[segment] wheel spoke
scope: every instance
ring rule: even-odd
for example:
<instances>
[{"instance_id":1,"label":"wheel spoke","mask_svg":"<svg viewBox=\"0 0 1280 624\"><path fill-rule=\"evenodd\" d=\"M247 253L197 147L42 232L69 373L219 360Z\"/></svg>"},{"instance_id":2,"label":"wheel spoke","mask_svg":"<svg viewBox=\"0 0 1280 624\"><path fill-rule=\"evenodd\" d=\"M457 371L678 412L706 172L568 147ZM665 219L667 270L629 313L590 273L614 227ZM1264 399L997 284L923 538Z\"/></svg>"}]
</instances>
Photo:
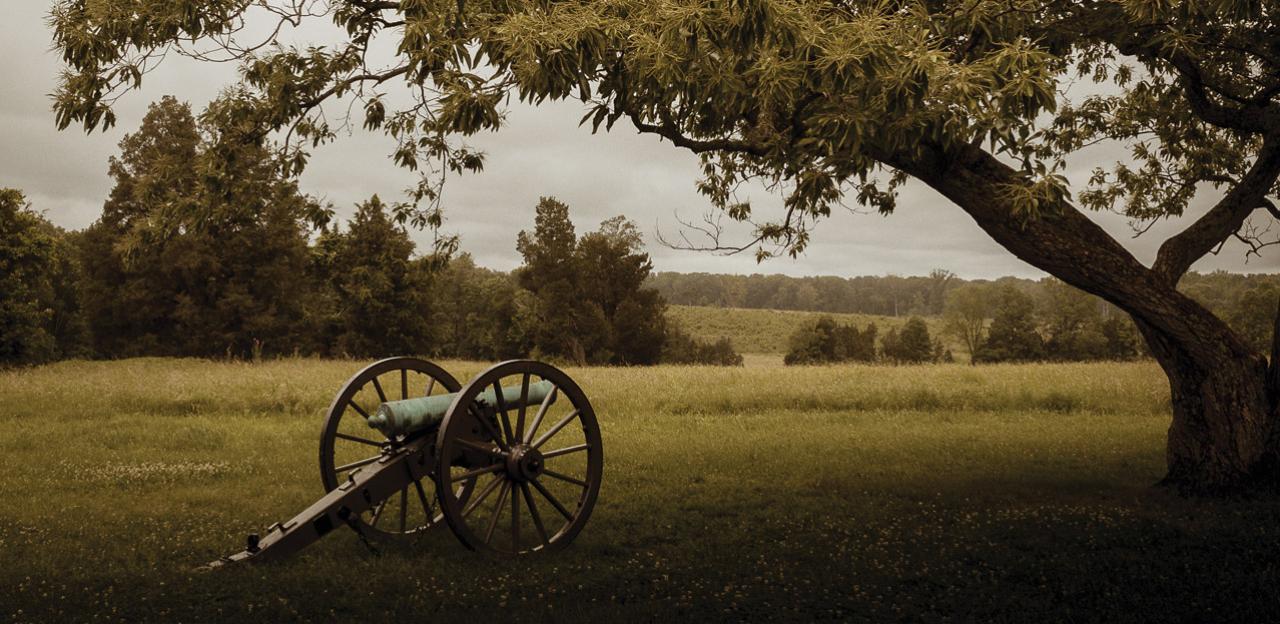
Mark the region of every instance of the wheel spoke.
<instances>
[{"instance_id":1,"label":"wheel spoke","mask_svg":"<svg viewBox=\"0 0 1280 624\"><path fill-rule=\"evenodd\" d=\"M420 481L414 481L415 489L424 512L425 520L424 526L429 526L433 523L434 517L433 511Z\"/></svg>"},{"instance_id":2,"label":"wheel spoke","mask_svg":"<svg viewBox=\"0 0 1280 624\"><path fill-rule=\"evenodd\" d=\"M380 519L381 515L387 504L389 499L380 502L374 511L372 517L370 524L371 527L375 527Z\"/></svg>"},{"instance_id":3,"label":"wheel spoke","mask_svg":"<svg viewBox=\"0 0 1280 624\"><path fill-rule=\"evenodd\" d=\"M501 483L505 482L505 478L495 477L485 487L480 494L470 501L462 511L461 515L464 519L471 514L494 490Z\"/></svg>"},{"instance_id":4,"label":"wheel spoke","mask_svg":"<svg viewBox=\"0 0 1280 624\"><path fill-rule=\"evenodd\" d=\"M543 458L548 459L581 451L589 449L590 445L585 443L578 445L554 450L543 453Z\"/></svg>"},{"instance_id":5,"label":"wheel spoke","mask_svg":"<svg viewBox=\"0 0 1280 624\"><path fill-rule=\"evenodd\" d=\"M578 417L580 410L575 409L530 445L536 449L557 433L572 420Z\"/></svg>"},{"instance_id":6,"label":"wheel spoke","mask_svg":"<svg viewBox=\"0 0 1280 624\"><path fill-rule=\"evenodd\" d=\"M572 520L573 516L541 483L536 480L530 481L543 497L547 499L558 512L568 520Z\"/></svg>"},{"instance_id":7,"label":"wheel spoke","mask_svg":"<svg viewBox=\"0 0 1280 624\"><path fill-rule=\"evenodd\" d=\"M348 404L353 408L366 420L370 418L369 414L355 402L354 398L348 400Z\"/></svg>"},{"instance_id":8,"label":"wheel spoke","mask_svg":"<svg viewBox=\"0 0 1280 624\"><path fill-rule=\"evenodd\" d=\"M433 377L431 377L424 396L430 396L436 384L436 379Z\"/></svg>"},{"instance_id":9,"label":"wheel spoke","mask_svg":"<svg viewBox=\"0 0 1280 624\"><path fill-rule=\"evenodd\" d=\"M511 496L512 550L517 553L520 551L519 542L519 498L514 491L514 485Z\"/></svg>"},{"instance_id":10,"label":"wheel spoke","mask_svg":"<svg viewBox=\"0 0 1280 624\"><path fill-rule=\"evenodd\" d=\"M522 482L520 485L525 502L528 508L535 527L544 546L548 545L549 541L539 513L527 484Z\"/></svg>"},{"instance_id":11,"label":"wheel spoke","mask_svg":"<svg viewBox=\"0 0 1280 624\"><path fill-rule=\"evenodd\" d=\"M400 373L401 383L401 400L408 400L408 369L401 369Z\"/></svg>"},{"instance_id":12,"label":"wheel spoke","mask_svg":"<svg viewBox=\"0 0 1280 624\"><path fill-rule=\"evenodd\" d=\"M558 387L552 390L542 401L531 425L524 435L523 442L528 444L536 432L550 405L558 392Z\"/></svg>"},{"instance_id":13,"label":"wheel spoke","mask_svg":"<svg viewBox=\"0 0 1280 624\"><path fill-rule=\"evenodd\" d=\"M544 469L542 474L586 488L588 483L579 479L553 471Z\"/></svg>"},{"instance_id":14,"label":"wheel spoke","mask_svg":"<svg viewBox=\"0 0 1280 624\"><path fill-rule=\"evenodd\" d=\"M378 395L381 402L383 403L388 402L384 391L377 377L376 376L371 378L372 383Z\"/></svg>"},{"instance_id":15,"label":"wheel spoke","mask_svg":"<svg viewBox=\"0 0 1280 624\"><path fill-rule=\"evenodd\" d=\"M512 441L524 441L524 431L525 419L527 408L530 379L530 373L525 373L522 377L521 390L518 411L516 427L513 433Z\"/></svg>"},{"instance_id":16,"label":"wheel spoke","mask_svg":"<svg viewBox=\"0 0 1280 624\"><path fill-rule=\"evenodd\" d=\"M487 528L484 540L487 545L490 542L494 531L498 523L499 516L506 501L506 498L512 489L510 483L504 479L498 500L495 506L494 511Z\"/></svg>"},{"instance_id":17,"label":"wheel spoke","mask_svg":"<svg viewBox=\"0 0 1280 624\"><path fill-rule=\"evenodd\" d=\"M500 421L505 437L504 439L509 443L514 441L512 429L509 417L507 411L507 407L500 382L500 380L495 380L493 384L493 388L495 395L495 405L501 417Z\"/></svg>"},{"instance_id":18,"label":"wheel spoke","mask_svg":"<svg viewBox=\"0 0 1280 624\"><path fill-rule=\"evenodd\" d=\"M407 496L408 486L406 485L400 493L399 532L404 533L406 529L407 503Z\"/></svg>"},{"instance_id":19,"label":"wheel spoke","mask_svg":"<svg viewBox=\"0 0 1280 624\"><path fill-rule=\"evenodd\" d=\"M382 443L367 439L339 432L335 432L335 437L346 440L376 447L381 447Z\"/></svg>"},{"instance_id":20,"label":"wheel spoke","mask_svg":"<svg viewBox=\"0 0 1280 624\"><path fill-rule=\"evenodd\" d=\"M448 483L451 484L456 481L462 480L488 473L496 472L505 466L500 463L484 467L475 469L456 475L451 474L446 476Z\"/></svg>"},{"instance_id":21,"label":"wheel spoke","mask_svg":"<svg viewBox=\"0 0 1280 624\"><path fill-rule=\"evenodd\" d=\"M495 429L493 425L486 416L477 409L468 411L482 426L493 441L505 452L509 452L509 448L503 440L502 434Z\"/></svg>"},{"instance_id":22,"label":"wheel spoke","mask_svg":"<svg viewBox=\"0 0 1280 624\"><path fill-rule=\"evenodd\" d=\"M381 455L375 456L349 463L335 468L335 473L347 471L356 468L372 463L380 459Z\"/></svg>"}]
</instances>

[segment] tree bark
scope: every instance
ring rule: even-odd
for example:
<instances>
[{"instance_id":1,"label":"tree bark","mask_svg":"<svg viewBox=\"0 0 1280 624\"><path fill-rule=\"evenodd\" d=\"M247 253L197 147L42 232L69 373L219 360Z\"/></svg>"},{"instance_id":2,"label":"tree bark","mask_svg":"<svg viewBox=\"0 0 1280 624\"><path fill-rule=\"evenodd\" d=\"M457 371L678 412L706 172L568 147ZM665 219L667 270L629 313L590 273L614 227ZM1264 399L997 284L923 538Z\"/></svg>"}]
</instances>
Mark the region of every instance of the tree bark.
<instances>
[{"instance_id":1,"label":"tree bark","mask_svg":"<svg viewBox=\"0 0 1280 624\"><path fill-rule=\"evenodd\" d=\"M1066 201L1027 218L1014 214L1000 189L1022 182L1017 172L975 146L949 150L936 146L923 146L909 159L887 155L881 160L908 172L955 202L988 234L1017 257L1077 287L1108 300L1131 315L1170 381L1172 417L1167 446L1167 473L1162 482L1185 493L1227 494L1259 486L1274 487L1280 482L1280 437L1277 432L1276 387L1280 372L1269 369L1265 358L1249 349L1220 319L1176 289L1176 282L1144 266L1095 223Z\"/></svg>"}]
</instances>

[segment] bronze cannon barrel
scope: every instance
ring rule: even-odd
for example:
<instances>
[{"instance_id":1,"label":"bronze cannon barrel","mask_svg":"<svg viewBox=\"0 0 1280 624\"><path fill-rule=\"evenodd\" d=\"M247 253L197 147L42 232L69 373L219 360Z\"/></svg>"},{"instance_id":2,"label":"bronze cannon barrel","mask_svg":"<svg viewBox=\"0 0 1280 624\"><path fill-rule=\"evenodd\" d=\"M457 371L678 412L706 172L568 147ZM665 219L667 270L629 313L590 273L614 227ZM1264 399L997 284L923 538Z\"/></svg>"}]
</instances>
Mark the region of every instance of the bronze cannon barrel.
<instances>
[{"instance_id":1,"label":"bronze cannon barrel","mask_svg":"<svg viewBox=\"0 0 1280 624\"><path fill-rule=\"evenodd\" d=\"M367 421L368 426L378 430L388 437L416 432L439 425L456 397L455 393L384 402ZM556 388L553 383L546 380L529 384L524 405L538 405ZM521 407L521 388L517 386L503 388L503 405L509 408ZM497 407L495 391L491 388L477 396L477 402L492 407Z\"/></svg>"}]
</instances>

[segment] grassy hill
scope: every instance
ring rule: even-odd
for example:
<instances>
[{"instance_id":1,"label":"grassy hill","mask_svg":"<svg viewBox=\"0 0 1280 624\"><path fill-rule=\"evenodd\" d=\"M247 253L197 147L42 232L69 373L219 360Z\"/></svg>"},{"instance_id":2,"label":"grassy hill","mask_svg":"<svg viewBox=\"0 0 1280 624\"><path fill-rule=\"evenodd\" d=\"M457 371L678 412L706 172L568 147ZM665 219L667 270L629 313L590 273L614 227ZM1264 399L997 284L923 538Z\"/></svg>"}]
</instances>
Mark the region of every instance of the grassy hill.
<instances>
[{"instance_id":1,"label":"grassy hill","mask_svg":"<svg viewBox=\"0 0 1280 624\"><path fill-rule=\"evenodd\" d=\"M729 337L738 351L745 354L759 354L782 355L786 353L788 337L802 324L812 322L822 315L831 316L841 323L853 323L860 327L874 322L882 334L891 328L900 328L908 318L860 314L834 314L815 312L672 305L668 309L668 316L676 321L695 337L706 340L716 340L723 337ZM935 317L925 317L933 337L942 337L958 358L965 356L963 348L950 342L948 337L941 334L942 321Z\"/></svg>"}]
</instances>

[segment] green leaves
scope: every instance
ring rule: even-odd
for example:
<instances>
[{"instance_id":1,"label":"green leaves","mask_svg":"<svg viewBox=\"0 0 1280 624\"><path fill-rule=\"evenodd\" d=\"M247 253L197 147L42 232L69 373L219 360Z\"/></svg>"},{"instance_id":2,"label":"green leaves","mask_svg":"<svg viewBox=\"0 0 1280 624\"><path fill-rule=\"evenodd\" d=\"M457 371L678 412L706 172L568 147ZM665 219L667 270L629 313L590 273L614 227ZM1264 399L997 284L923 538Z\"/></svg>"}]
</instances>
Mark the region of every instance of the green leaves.
<instances>
[{"instance_id":1,"label":"green leaves","mask_svg":"<svg viewBox=\"0 0 1280 624\"><path fill-rule=\"evenodd\" d=\"M1014 218L1029 219L1070 197L1060 167L1069 154L1103 141L1128 144L1133 161L1098 176L1079 198L1091 208L1118 207L1138 219L1181 213L1200 184L1236 181L1257 151L1260 114L1280 91L1280 73L1268 47L1270 8L1241 0L1198 2L1139 0L1081 5L1028 0L929 3L872 1L833 4L816 0L609 0L593 2L406 0L395 5L346 0L322 4L319 17L289 3L200 0L160 3L131 0L62 0L52 10L56 45L68 65L54 97L58 123L94 129L114 123L110 104L119 93L138 87L155 60L171 50L218 49L242 63L242 80L217 107L225 129L255 143L276 132L285 140L284 171L296 176L306 164L306 149L328 142L349 119L329 120L345 108L362 117L356 125L396 138L395 163L422 173L408 204L420 212L405 222L434 224L444 175L479 170L484 158L462 142L470 134L501 129L506 102L578 99L585 108L580 124L611 131L620 119L706 157L700 191L737 221L752 219L733 191L755 181L785 194L784 215L759 223L757 241L775 241L786 254L803 250L806 229L848 195L883 212L892 212L896 182L876 183L882 172L944 166L934 161L980 145L1019 169L1023 180L1003 190ZM292 28L320 18L342 27L347 39L327 46L285 46L297 38ZM265 41L243 42L239 27L262 5L282 28ZM1072 69L1109 89L1074 102L1065 99L1060 83Z\"/></svg>"}]
</instances>

